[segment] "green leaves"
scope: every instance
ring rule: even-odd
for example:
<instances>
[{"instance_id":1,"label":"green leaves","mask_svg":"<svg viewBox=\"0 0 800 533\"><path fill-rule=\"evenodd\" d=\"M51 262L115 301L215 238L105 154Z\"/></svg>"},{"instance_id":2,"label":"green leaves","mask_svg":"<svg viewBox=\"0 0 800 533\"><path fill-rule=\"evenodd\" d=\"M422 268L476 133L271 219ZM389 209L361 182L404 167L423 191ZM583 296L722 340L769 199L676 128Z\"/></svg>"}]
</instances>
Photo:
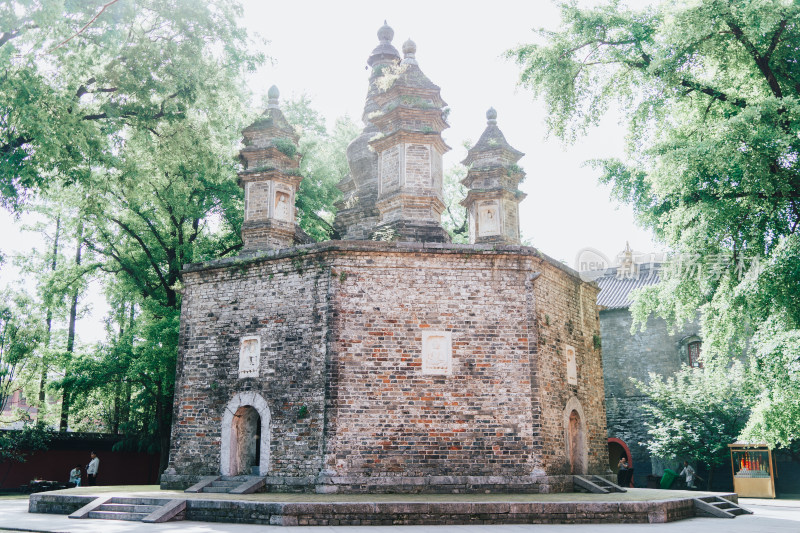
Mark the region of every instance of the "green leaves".
<instances>
[{"instance_id":1,"label":"green leaves","mask_svg":"<svg viewBox=\"0 0 800 533\"><path fill-rule=\"evenodd\" d=\"M800 323L800 300L796 295L800 280L800 107L800 63L796 62L800 30L800 4L778 0L721 1L701 0L677 4L664 2L655 10L633 11L614 2L588 10L565 4L560 31L542 34L543 44L527 45L510 52L522 66L521 83L543 97L551 115L547 121L553 134L573 141L616 99L627 116L629 133L626 159L594 162L603 172L601 180L612 185L615 198L633 205L640 222L674 251L674 261L692 259L692 269L676 268L663 272L661 285L640 290L631 312L640 326L652 312L677 325L700 314L704 342L703 355L708 371L721 372L734 360L749 357L744 390L757 401L746 436L783 447L800 438L800 383L792 379L796 336ZM658 438L666 441L686 432L677 421ZM719 257L728 257L720 269Z\"/></svg>"},{"instance_id":2,"label":"green leaves","mask_svg":"<svg viewBox=\"0 0 800 533\"><path fill-rule=\"evenodd\" d=\"M0 412L4 411L8 399L20 385L17 381L27 365L34 365L34 353L44 336L43 325L40 317L36 314L34 305L30 298L25 293L6 290L0 293Z\"/></svg>"},{"instance_id":3,"label":"green leaves","mask_svg":"<svg viewBox=\"0 0 800 533\"><path fill-rule=\"evenodd\" d=\"M299 151L303 156L300 166L300 175L304 176L295 200L298 211L299 224L304 231L316 241L328 240L336 237L332 224L336 210L333 204L342 196L336 185L350 172L346 156L347 146L360 134L360 128L348 117L339 117L330 132L318 111L313 108L309 99L303 95L284 104L283 109L288 121L300 132Z\"/></svg>"},{"instance_id":4,"label":"green leaves","mask_svg":"<svg viewBox=\"0 0 800 533\"><path fill-rule=\"evenodd\" d=\"M643 407L650 419L646 424L651 439L646 443L650 453L657 457L702 462L710 467L722 465L728 457L728 444L735 441L744 426L749 414L747 399L743 392L744 372L741 365L737 364L727 370L699 369L686 368L673 377L663 378L652 373L648 383L634 381L638 389L648 397Z\"/></svg>"},{"instance_id":5,"label":"green leaves","mask_svg":"<svg viewBox=\"0 0 800 533\"><path fill-rule=\"evenodd\" d=\"M238 91L237 82L242 71L252 69L262 58L247 51L247 34L234 23L240 6L228 2L144 1L121 0L103 8L108 2L95 0L83 2L37 2L26 0L7 5L0 13L0 60L4 74L0 81L0 188L5 207L20 208L30 190L45 189L52 180L68 183L85 181L95 166L107 163L133 132L169 134L161 129L184 120L191 110L201 110L214 118L228 110L230 91Z\"/></svg>"},{"instance_id":6,"label":"green leaves","mask_svg":"<svg viewBox=\"0 0 800 533\"><path fill-rule=\"evenodd\" d=\"M20 430L6 430L0 431L0 462L24 462L27 455L31 452L39 450L45 450L53 436L53 431L43 422L37 422L33 424L27 424Z\"/></svg>"}]
</instances>

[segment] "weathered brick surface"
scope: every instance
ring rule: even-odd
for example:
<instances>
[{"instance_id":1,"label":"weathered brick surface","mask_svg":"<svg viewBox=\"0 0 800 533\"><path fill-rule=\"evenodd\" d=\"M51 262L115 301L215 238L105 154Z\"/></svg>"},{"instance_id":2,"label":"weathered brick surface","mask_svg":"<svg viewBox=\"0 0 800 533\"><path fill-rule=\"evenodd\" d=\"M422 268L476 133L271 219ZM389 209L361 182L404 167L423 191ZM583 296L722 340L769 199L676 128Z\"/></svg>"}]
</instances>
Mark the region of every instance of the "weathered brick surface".
<instances>
[{"instance_id":1,"label":"weathered brick surface","mask_svg":"<svg viewBox=\"0 0 800 533\"><path fill-rule=\"evenodd\" d=\"M269 482L271 490L428 491L522 490L547 492L571 490L563 410L572 397L582 406L590 473L605 473L605 416L600 355L592 343L599 326L594 304L597 288L580 281L570 270L529 248L408 243L330 242L190 268L186 271L170 470L164 476L165 487L187 485L199 476L219 474L222 412L235 393L258 391L271 410ZM452 374L422 375L422 334L427 331L449 332L452 338ZM260 376L256 378L238 378L239 342L245 335L261 338ZM565 343L576 347L578 386L566 384ZM308 418L298 418L299 407L306 406Z\"/></svg>"},{"instance_id":2,"label":"weathered brick surface","mask_svg":"<svg viewBox=\"0 0 800 533\"><path fill-rule=\"evenodd\" d=\"M687 340L698 338L699 326L695 321L673 331L663 319L655 317L648 319L645 330L631 333L632 318L628 308L604 310L600 312L600 324L603 342L605 391L606 397L608 436L620 439L627 444L631 452L636 486L646 486L648 474L662 475L661 461L654 464L644 444L649 438L646 427L647 417L641 407L646 398L628 378L648 382L650 372L669 377L688 364Z\"/></svg>"}]
</instances>

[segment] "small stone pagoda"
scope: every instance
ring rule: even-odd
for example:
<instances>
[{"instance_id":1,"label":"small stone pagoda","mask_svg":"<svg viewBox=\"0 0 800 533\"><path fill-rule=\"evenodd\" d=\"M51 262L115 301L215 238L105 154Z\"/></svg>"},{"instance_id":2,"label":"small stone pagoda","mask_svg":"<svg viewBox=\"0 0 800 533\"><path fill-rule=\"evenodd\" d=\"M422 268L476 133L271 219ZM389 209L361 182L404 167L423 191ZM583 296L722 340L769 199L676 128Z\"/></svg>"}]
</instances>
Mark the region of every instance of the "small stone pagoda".
<instances>
[{"instance_id":1,"label":"small stone pagoda","mask_svg":"<svg viewBox=\"0 0 800 533\"><path fill-rule=\"evenodd\" d=\"M243 251L249 251L270 248L283 248L310 241L296 222L295 197L302 178L299 171L300 156L297 152L298 136L286 120L279 107L279 89L273 85L268 92L268 106L261 118L243 130L244 147L239 154L243 168L239 175L239 184L244 188L245 204L244 220L242 228Z\"/></svg>"},{"instance_id":2,"label":"small stone pagoda","mask_svg":"<svg viewBox=\"0 0 800 533\"><path fill-rule=\"evenodd\" d=\"M490 109L488 127L466 158L470 244L452 244L442 225L442 157L449 149L440 135L447 127L440 90L421 72L412 40L403 45L403 59L392 44L393 30L386 23L378 32L379 43L366 62L371 69L363 119L366 127L347 149L351 174L338 185L343 194L334 223L338 239L310 244L297 225L294 204L299 183L297 138L278 108L278 89L270 89L269 106L263 117L245 129L240 182L245 190L244 248L240 256L185 266L170 464L160 480L163 488L185 488L203 479L251 474L269 491L365 492L556 492L572 490L574 474L604 474L608 468L603 381L595 285L583 282L575 271L530 247L520 246L518 205L525 195L517 188L524 175L516 164L523 155L507 143Z\"/></svg>"},{"instance_id":3,"label":"small stone pagoda","mask_svg":"<svg viewBox=\"0 0 800 533\"><path fill-rule=\"evenodd\" d=\"M527 196L517 188L525 175L521 168L516 164L524 154L511 147L497 125L497 112L491 107L486 114L488 124L476 145L471 148L462 164L468 167L468 174L461 182L468 190L468 196L460 203L468 210L470 243L520 244L519 219L519 203Z\"/></svg>"}]
</instances>

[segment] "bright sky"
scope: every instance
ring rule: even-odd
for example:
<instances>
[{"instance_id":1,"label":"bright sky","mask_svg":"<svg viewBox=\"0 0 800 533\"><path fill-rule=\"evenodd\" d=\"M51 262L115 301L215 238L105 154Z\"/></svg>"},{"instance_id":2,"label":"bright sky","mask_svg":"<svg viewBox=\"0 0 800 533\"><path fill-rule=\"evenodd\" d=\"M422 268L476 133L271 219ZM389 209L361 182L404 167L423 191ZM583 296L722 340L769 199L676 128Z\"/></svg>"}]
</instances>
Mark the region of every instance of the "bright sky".
<instances>
[{"instance_id":1,"label":"bright sky","mask_svg":"<svg viewBox=\"0 0 800 533\"><path fill-rule=\"evenodd\" d=\"M442 135L453 150L445 155L445 169L465 158L464 140L477 141L486 126L485 111L492 106L498 111L498 124L510 144L527 155L519 163L528 173L521 189L529 195L521 204L521 233L543 252L572 265L580 248L593 247L612 257L622 250L627 240L635 250L650 251L655 248L649 232L636 227L630 208L609 200L609 188L597 185L598 172L582 164L590 159L622 155L625 132L614 115L574 145L567 146L555 139L546 139L544 106L534 100L530 92L517 86L520 67L502 56L507 49L535 40L534 27L558 28L560 15L556 6L547 0L475 2L431 1L376 2L372 1L326 2L306 0L278 4L261 0L245 0L245 25L270 41L266 50L275 63L260 70L251 86L260 96L274 83L279 87L283 98L306 92L331 123L336 117L347 114L360 122L368 84L367 57L378 42L376 34L385 19L395 31L394 45L399 51L408 37L417 43L416 57L423 72L440 87L443 99L450 105L449 127Z\"/></svg>"},{"instance_id":2,"label":"bright sky","mask_svg":"<svg viewBox=\"0 0 800 533\"><path fill-rule=\"evenodd\" d=\"M306 93L331 124L337 116L348 115L360 122L368 80L365 60L378 42L376 32L386 19L395 32L394 45L399 51L408 37L417 43L416 57L423 72L441 88L442 97L451 107L450 126L442 135L453 150L445 155L445 169L464 158L463 140L476 141L486 126L485 111L491 106L498 111L498 124L510 144L527 155L518 163L527 171L527 178L520 188L529 195L520 206L522 234L541 251L572 266L580 249L591 246L612 259L629 240L632 248L639 251L655 251L650 233L636 226L630 208L609 199L609 188L597 185L598 172L582 164L589 159L622 156L625 131L611 115L587 136L571 146L546 137L543 105L534 101L530 92L516 86L520 67L503 57L504 50L534 40L533 28L557 29L560 15L554 4L544 0L476 2L434 0L393 2L357 1L340 2L299 0L278 3L261 0L244 0L244 25L269 41L262 50L274 60L255 75L250 85L257 103L272 84L278 85L283 98ZM21 232L20 223L0 211L0 251L8 258L42 244L35 234ZM84 343L101 339L103 332L100 325L105 306L97 290L87 301L94 310L80 321L79 334ZM0 287L18 281L18 272L7 263L0 272Z\"/></svg>"}]
</instances>

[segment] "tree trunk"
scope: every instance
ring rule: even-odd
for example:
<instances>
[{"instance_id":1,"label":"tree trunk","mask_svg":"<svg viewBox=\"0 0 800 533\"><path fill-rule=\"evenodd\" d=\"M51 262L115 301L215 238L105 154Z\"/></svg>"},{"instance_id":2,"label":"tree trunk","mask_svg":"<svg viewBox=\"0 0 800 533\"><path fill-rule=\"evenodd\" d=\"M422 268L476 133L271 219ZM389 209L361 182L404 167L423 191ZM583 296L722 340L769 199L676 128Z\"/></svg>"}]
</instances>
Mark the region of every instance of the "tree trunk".
<instances>
[{"instance_id":1,"label":"tree trunk","mask_svg":"<svg viewBox=\"0 0 800 533\"><path fill-rule=\"evenodd\" d=\"M160 453L159 468L159 476L166 469L168 461L169 445L169 434L165 434L163 427L164 426L163 397L163 392L162 385L159 381L157 385L157 395L155 409L156 413L158 433Z\"/></svg>"},{"instance_id":2,"label":"tree trunk","mask_svg":"<svg viewBox=\"0 0 800 533\"><path fill-rule=\"evenodd\" d=\"M119 430L121 411L121 403L122 383L123 379L121 373L118 373L116 379L114 393L114 403L111 424L111 433L118 434ZM121 344L125 331L124 316L125 306L123 302L123 316L119 323L119 334L117 344L118 348Z\"/></svg>"},{"instance_id":3,"label":"tree trunk","mask_svg":"<svg viewBox=\"0 0 800 533\"><path fill-rule=\"evenodd\" d=\"M39 391L39 409L41 410L45 404L46 398L45 387L46 389L47 370L48 370L46 362L43 359L40 378ZM57 265L58 243L60 231L60 214L56 221L56 228L53 245L51 267L52 272L56 271ZM50 348L52 321L53 315L52 308L48 306L46 318L46 328L45 349Z\"/></svg>"},{"instance_id":4,"label":"tree trunk","mask_svg":"<svg viewBox=\"0 0 800 533\"><path fill-rule=\"evenodd\" d=\"M70 359L74 350L75 330L78 302L78 289L76 288L72 293L70 309L66 351ZM71 398L70 386L66 384L63 389L61 414L59 432L67 432ZM77 240L77 245L75 261L76 267L81 264L82 239L83 225L79 221ZM69 377L69 360L65 374L65 378Z\"/></svg>"},{"instance_id":5,"label":"tree trunk","mask_svg":"<svg viewBox=\"0 0 800 533\"><path fill-rule=\"evenodd\" d=\"M711 465L707 465L708 470L707 489L709 491L713 490L712 489L713 475L713 466Z\"/></svg>"}]
</instances>

